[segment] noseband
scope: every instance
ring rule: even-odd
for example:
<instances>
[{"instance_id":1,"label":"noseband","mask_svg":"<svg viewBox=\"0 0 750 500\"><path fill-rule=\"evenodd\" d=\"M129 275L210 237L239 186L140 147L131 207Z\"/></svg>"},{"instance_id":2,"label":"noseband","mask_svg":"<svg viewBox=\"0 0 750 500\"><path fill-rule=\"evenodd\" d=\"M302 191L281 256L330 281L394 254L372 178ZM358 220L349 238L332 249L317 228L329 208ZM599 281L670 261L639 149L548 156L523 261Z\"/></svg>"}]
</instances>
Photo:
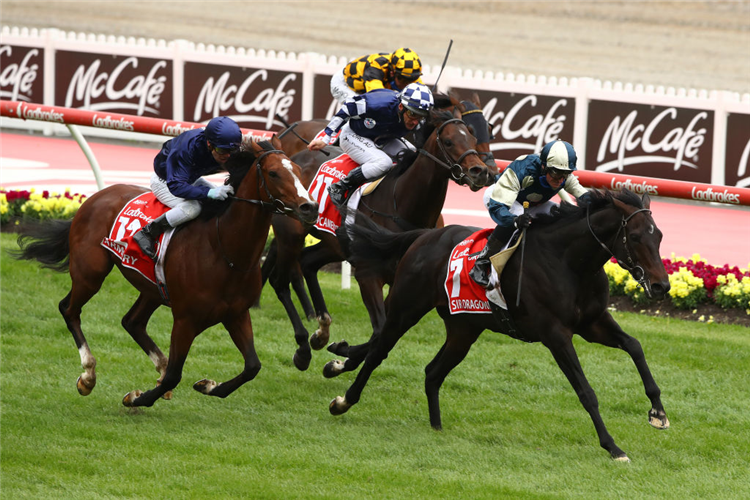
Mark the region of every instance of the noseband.
<instances>
[{"instance_id":1,"label":"noseband","mask_svg":"<svg viewBox=\"0 0 750 500\"><path fill-rule=\"evenodd\" d=\"M620 234L622 231L622 244L625 250L627 264L623 263L614 253L610 248L601 241L594 232L590 222L590 210L587 205L586 218L589 230L595 239L611 256L615 258L618 264L629 272L632 276L643 288L649 297L651 296L650 285L650 281L646 278L646 274L644 270L632 257L628 243L628 238L627 223L636 214L643 212L651 215L651 210L644 208L635 211L626 217L622 214L621 223L615 236L614 243L617 243Z\"/></svg>"},{"instance_id":2,"label":"noseband","mask_svg":"<svg viewBox=\"0 0 750 500\"><path fill-rule=\"evenodd\" d=\"M448 162L447 163L437 158L428 152L423 148L419 150L419 153L431 159L436 163L450 172L451 177L460 184L467 176L463 171L461 164L464 159L471 154L476 155L481 158L478 152L474 149L470 149L464 152L455 162L446 149L439 135L447 125L453 123L460 123L466 125L464 121L457 118L453 118L442 123L438 128L436 132L436 139L439 147L443 155ZM471 182L470 178L469 183Z\"/></svg>"}]
</instances>

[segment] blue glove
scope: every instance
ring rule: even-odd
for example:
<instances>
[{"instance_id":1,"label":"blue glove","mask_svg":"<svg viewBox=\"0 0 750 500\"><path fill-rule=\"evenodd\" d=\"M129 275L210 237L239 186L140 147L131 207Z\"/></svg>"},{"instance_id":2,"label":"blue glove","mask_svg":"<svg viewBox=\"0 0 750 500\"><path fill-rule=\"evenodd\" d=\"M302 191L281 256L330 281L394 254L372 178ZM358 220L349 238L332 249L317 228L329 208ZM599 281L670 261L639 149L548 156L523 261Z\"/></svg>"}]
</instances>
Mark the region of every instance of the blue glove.
<instances>
[{"instance_id":1,"label":"blue glove","mask_svg":"<svg viewBox=\"0 0 750 500\"><path fill-rule=\"evenodd\" d=\"M218 187L210 189L207 194L208 198L221 201L226 200L229 195L234 193L233 187L229 185L223 185Z\"/></svg>"}]
</instances>

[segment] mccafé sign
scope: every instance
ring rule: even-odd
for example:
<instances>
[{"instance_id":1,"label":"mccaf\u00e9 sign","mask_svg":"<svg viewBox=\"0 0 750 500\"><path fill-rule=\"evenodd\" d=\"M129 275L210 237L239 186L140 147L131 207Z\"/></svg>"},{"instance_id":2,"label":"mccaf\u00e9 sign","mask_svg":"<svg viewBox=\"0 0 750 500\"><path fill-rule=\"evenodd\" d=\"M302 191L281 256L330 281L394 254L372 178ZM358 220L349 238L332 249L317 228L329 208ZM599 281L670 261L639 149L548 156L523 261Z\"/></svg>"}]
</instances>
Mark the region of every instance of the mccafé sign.
<instances>
[{"instance_id":1,"label":"mccaf\u00e9 sign","mask_svg":"<svg viewBox=\"0 0 750 500\"><path fill-rule=\"evenodd\" d=\"M97 54L69 51L55 51L55 105L71 108L82 108L95 111L107 111L152 117L173 118L173 87L172 76L173 72L171 60L121 55Z\"/></svg>"},{"instance_id":2,"label":"mccaf\u00e9 sign","mask_svg":"<svg viewBox=\"0 0 750 500\"><path fill-rule=\"evenodd\" d=\"M750 114L733 113L729 113L727 120L727 125L725 151L726 155L724 164L725 168L725 184L729 186L734 186L746 188L750 188Z\"/></svg>"},{"instance_id":3,"label":"mccaf\u00e9 sign","mask_svg":"<svg viewBox=\"0 0 750 500\"><path fill-rule=\"evenodd\" d=\"M713 146L713 133L714 111L593 100L589 104L586 151L586 170L706 183L710 183Z\"/></svg>"},{"instance_id":4,"label":"mccaf\u00e9 sign","mask_svg":"<svg viewBox=\"0 0 750 500\"><path fill-rule=\"evenodd\" d=\"M44 49L40 48L0 44L0 99L28 102L42 102L44 95Z\"/></svg>"},{"instance_id":5,"label":"mccaf\u00e9 sign","mask_svg":"<svg viewBox=\"0 0 750 500\"><path fill-rule=\"evenodd\" d=\"M186 120L196 122L205 122L218 115L228 116L239 123L241 127L270 130L280 130L284 124L275 117L277 113L289 123L301 120L302 114L302 73L233 66L225 66L193 62L185 62L184 111Z\"/></svg>"}]
</instances>

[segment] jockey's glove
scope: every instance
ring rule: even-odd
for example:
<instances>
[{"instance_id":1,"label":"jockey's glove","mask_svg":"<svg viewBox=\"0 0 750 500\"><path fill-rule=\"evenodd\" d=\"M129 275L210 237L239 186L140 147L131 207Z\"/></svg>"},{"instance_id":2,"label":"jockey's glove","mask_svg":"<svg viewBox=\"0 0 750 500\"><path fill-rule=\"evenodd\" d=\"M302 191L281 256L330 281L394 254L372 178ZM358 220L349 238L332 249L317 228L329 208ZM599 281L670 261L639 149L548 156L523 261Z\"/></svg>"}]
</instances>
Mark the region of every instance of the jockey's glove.
<instances>
[{"instance_id":1,"label":"jockey's glove","mask_svg":"<svg viewBox=\"0 0 750 500\"><path fill-rule=\"evenodd\" d=\"M229 195L234 193L233 187L229 185L223 185L218 187L210 189L207 194L208 198L221 201L226 200Z\"/></svg>"},{"instance_id":2,"label":"jockey's glove","mask_svg":"<svg viewBox=\"0 0 750 500\"><path fill-rule=\"evenodd\" d=\"M531 224L531 217L528 213L524 213L514 219L514 226L519 229L523 229L527 227Z\"/></svg>"}]
</instances>

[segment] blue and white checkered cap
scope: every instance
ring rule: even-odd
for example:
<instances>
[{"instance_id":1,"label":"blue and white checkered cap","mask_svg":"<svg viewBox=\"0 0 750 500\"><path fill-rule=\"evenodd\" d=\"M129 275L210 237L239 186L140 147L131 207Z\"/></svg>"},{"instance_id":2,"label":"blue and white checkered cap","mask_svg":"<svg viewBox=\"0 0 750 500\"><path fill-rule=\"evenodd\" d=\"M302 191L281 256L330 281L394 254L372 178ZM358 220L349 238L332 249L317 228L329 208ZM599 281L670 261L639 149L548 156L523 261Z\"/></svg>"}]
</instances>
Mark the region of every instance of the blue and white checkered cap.
<instances>
[{"instance_id":1,"label":"blue and white checkered cap","mask_svg":"<svg viewBox=\"0 0 750 500\"><path fill-rule=\"evenodd\" d=\"M542 150L540 156L542 162L546 167L566 171L571 171L576 170L577 155L572 145L565 141L558 139L545 145Z\"/></svg>"},{"instance_id":2,"label":"blue and white checkered cap","mask_svg":"<svg viewBox=\"0 0 750 500\"><path fill-rule=\"evenodd\" d=\"M401 103L408 109L422 116L427 116L434 105L434 101L431 90L425 85L420 83L414 82L405 87L401 94Z\"/></svg>"}]
</instances>

